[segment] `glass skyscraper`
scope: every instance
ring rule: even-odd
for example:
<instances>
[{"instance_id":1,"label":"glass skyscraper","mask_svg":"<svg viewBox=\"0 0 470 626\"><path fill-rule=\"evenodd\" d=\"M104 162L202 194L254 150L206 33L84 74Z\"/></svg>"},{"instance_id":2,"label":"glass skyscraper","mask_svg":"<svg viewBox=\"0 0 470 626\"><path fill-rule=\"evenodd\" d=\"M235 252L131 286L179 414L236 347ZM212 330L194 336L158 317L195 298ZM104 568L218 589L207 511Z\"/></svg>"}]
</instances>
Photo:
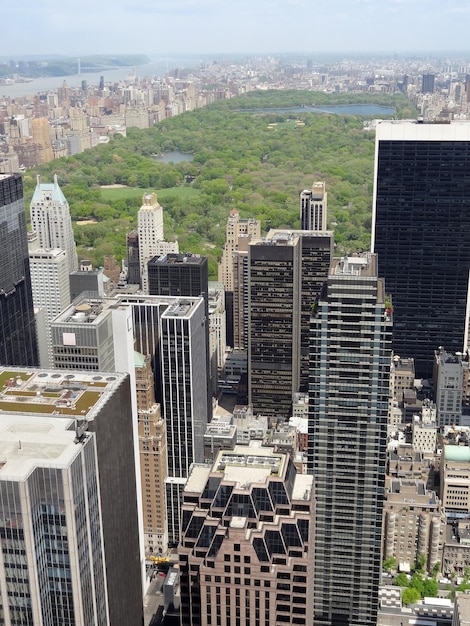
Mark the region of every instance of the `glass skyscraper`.
<instances>
[{"instance_id":1,"label":"glass skyscraper","mask_svg":"<svg viewBox=\"0 0 470 626\"><path fill-rule=\"evenodd\" d=\"M0 364L8 365L31 366L38 366L38 352L30 273L22 179L20 174L5 175L0 173L0 342Z\"/></svg>"},{"instance_id":2,"label":"glass skyscraper","mask_svg":"<svg viewBox=\"0 0 470 626\"><path fill-rule=\"evenodd\" d=\"M464 351L466 343L467 325L466 319L470 261L470 122L437 123L401 122L381 122L377 126L372 251L378 254L378 269L393 297L394 309L393 349L396 355L415 358L416 377L431 378L435 350L441 345L449 352Z\"/></svg>"},{"instance_id":3,"label":"glass skyscraper","mask_svg":"<svg viewBox=\"0 0 470 626\"><path fill-rule=\"evenodd\" d=\"M309 386L309 447L308 470L314 475L316 496L314 567L314 626L361 626L377 624L378 590L381 568L381 537L384 490L391 349L391 305L382 280L377 277L376 255L334 259L322 293L313 308L311 323L310 379Z\"/></svg>"}]
</instances>

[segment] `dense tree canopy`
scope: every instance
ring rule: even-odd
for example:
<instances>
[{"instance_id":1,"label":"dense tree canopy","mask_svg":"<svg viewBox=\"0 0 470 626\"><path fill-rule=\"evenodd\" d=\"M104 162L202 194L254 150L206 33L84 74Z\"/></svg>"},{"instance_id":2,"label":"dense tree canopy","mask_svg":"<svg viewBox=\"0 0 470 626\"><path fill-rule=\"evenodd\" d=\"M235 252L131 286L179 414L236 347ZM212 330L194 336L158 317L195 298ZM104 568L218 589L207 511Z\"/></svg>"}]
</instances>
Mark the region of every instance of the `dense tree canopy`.
<instances>
[{"instance_id":1,"label":"dense tree canopy","mask_svg":"<svg viewBox=\"0 0 470 626\"><path fill-rule=\"evenodd\" d=\"M292 113L267 112L263 113L241 112L243 108L300 106L304 104L375 103L395 106L398 116L410 116L416 113L408 100L401 96L369 95L328 95L301 91L255 92L166 120L147 130L128 129L127 137L116 136L110 142L69 158L58 159L38 169L44 180L51 180L54 172L70 205L73 220L97 220L92 224L75 226L75 234L80 254L101 265L103 254L114 253L118 259L125 257L125 233L134 227L143 191L157 190L165 215L165 236L169 241L177 237L182 251L198 252L209 256L211 275L216 275L216 265L225 236L226 219L231 208L239 210L242 217L252 216L261 220L263 230L280 227L299 228L299 192L317 180L325 180L327 184L329 227L334 229L337 253L369 249L370 237L373 179L374 133L364 129L363 117L308 112ZM194 154L194 160L177 163L160 163L149 155L173 150ZM111 196L100 186L114 184L124 185L135 190L135 195L118 192ZM27 205L34 189L36 171L24 175Z\"/></svg>"}]
</instances>

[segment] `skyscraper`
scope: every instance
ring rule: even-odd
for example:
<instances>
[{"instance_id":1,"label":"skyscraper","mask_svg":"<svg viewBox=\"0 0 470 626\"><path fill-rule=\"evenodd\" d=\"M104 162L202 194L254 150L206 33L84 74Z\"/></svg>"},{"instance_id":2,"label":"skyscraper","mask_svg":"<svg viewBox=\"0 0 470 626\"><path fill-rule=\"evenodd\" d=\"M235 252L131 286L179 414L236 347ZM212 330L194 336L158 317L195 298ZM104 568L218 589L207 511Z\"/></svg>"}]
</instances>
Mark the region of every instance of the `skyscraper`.
<instances>
[{"instance_id":1,"label":"skyscraper","mask_svg":"<svg viewBox=\"0 0 470 626\"><path fill-rule=\"evenodd\" d=\"M0 583L2 590L2 611L10 617L5 623L75 626L79 624L98 626L142 624L142 585L136 483L134 477L134 455L130 384L128 374L3 368L0 372L1 401L0 406L0 446L2 462L0 470L0 532L1 536Z\"/></svg>"},{"instance_id":2,"label":"skyscraper","mask_svg":"<svg viewBox=\"0 0 470 626\"><path fill-rule=\"evenodd\" d=\"M139 448L141 463L141 483L143 510L144 538L146 554L152 553L159 554L166 553L168 545L165 498L165 480L167 476L167 451L165 422L161 413L161 405L155 402L154 378L151 366L151 355L144 356L136 351L135 357L137 404L138 414Z\"/></svg>"},{"instance_id":3,"label":"skyscraper","mask_svg":"<svg viewBox=\"0 0 470 626\"><path fill-rule=\"evenodd\" d=\"M197 254L169 253L159 257L155 256L148 262L148 286L150 295L164 295L197 297L203 295L208 303L208 261L207 257Z\"/></svg>"},{"instance_id":4,"label":"skyscraper","mask_svg":"<svg viewBox=\"0 0 470 626\"><path fill-rule=\"evenodd\" d=\"M248 277L249 290L248 305L248 380L249 403L253 405L254 412L285 418L289 416L293 396L299 389L300 365L300 327L301 243L299 237L291 232L271 231L266 238L253 241L249 246Z\"/></svg>"},{"instance_id":5,"label":"skyscraper","mask_svg":"<svg viewBox=\"0 0 470 626\"><path fill-rule=\"evenodd\" d=\"M31 284L22 180L20 174L6 175L0 174L0 364L31 366L38 365L38 352Z\"/></svg>"},{"instance_id":6,"label":"skyscraper","mask_svg":"<svg viewBox=\"0 0 470 626\"><path fill-rule=\"evenodd\" d=\"M253 218L244 219L240 218L239 211L235 210L231 210L227 220L225 244L222 251L222 257L218 269L218 280L223 283L226 291L234 291L233 255L239 248L240 240L244 241L259 238L261 234L260 227L260 221ZM248 246L245 242L244 249Z\"/></svg>"},{"instance_id":7,"label":"skyscraper","mask_svg":"<svg viewBox=\"0 0 470 626\"><path fill-rule=\"evenodd\" d=\"M30 263L33 300L35 307L45 307L46 337L38 337L39 341L45 343L48 357L45 363L41 362L41 367L53 367L53 359L50 323L54 317L70 304L70 289L68 263L66 252L60 249L46 250L39 249L30 253Z\"/></svg>"},{"instance_id":8,"label":"skyscraper","mask_svg":"<svg viewBox=\"0 0 470 626\"><path fill-rule=\"evenodd\" d=\"M467 164L470 158L470 122L435 123L383 122L377 125L376 142L374 202L372 236L372 251L378 254L378 270L393 297L394 309L393 351L401 357L414 357L417 377L431 378L435 350L442 345L449 352L464 352L467 344L468 325L466 321L469 283L470 255L470 213L468 202L470 195L470 181Z\"/></svg>"},{"instance_id":9,"label":"skyscraper","mask_svg":"<svg viewBox=\"0 0 470 626\"><path fill-rule=\"evenodd\" d=\"M49 122L46 117L40 117L31 119L31 132L33 140L33 143L37 144L39 148L39 164L47 163L53 160L54 156L53 153L50 133Z\"/></svg>"},{"instance_id":10,"label":"skyscraper","mask_svg":"<svg viewBox=\"0 0 470 626\"><path fill-rule=\"evenodd\" d=\"M261 447L236 446L234 450L219 452L213 466L193 466L183 494L182 537L178 549L181 577L181 615L184 626L205 626L213 624L256 626L286 623L311 626L314 600L313 589L313 562L312 558L314 506L313 481L311 476L298 474L289 455Z\"/></svg>"},{"instance_id":11,"label":"skyscraper","mask_svg":"<svg viewBox=\"0 0 470 626\"><path fill-rule=\"evenodd\" d=\"M207 393L209 373L207 367L207 342L205 308L202 299L178 299L163 312L160 319L163 408L167 435L168 475L166 486L169 543L175 545L179 542L181 522L181 494L192 464L204 461L204 434L206 426L211 417L211 407L208 403Z\"/></svg>"},{"instance_id":12,"label":"skyscraper","mask_svg":"<svg viewBox=\"0 0 470 626\"><path fill-rule=\"evenodd\" d=\"M322 293L312 311L309 398L309 450L308 469L315 475L316 509L314 565L315 626L360 626L377 624L378 588L381 569L381 539L384 490L391 351L391 306L382 280L377 277L376 255L365 255L360 257L334 259Z\"/></svg>"},{"instance_id":13,"label":"skyscraper","mask_svg":"<svg viewBox=\"0 0 470 626\"><path fill-rule=\"evenodd\" d=\"M140 272L139 249L139 237L137 231L132 231L126 235L127 259L127 268L128 272L127 277L127 282L131 284L140 284Z\"/></svg>"},{"instance_id":14,"label":"skyscraper","mask_svg":"<svg viewBox=\"0 0 470 626\"><path fill-rule=\"evenodd\" d=\"M324 182L314 182L311 189L305 189L300 194L300 214L301 230L325 231L327 227L327 195Z\"/></svg>"},{"instance_id":15,"label":"skyscraper","mask_svg":"<svg viewBox=\"0 0 470 626\"><path fill-rule=\"evenodd\" d=\"M208 261L207 257L190 253L169 253L159 257L155 257L148 262L148 294L163 296L167 295L196 297L204 296L206 324L204 326L206 334L207 375L207 405L209 409L208 418L210 422L212 414L212 394L216 387L216 378L217 372L215 372L215 381L212 375L211 361L215 355L210 355L209 328L209 310Z\"/></svg>"},{"instance_id":16,"label":"skyscraper","mask_svg":"<svg viewBox=\"0 0 470 626\"><path fill-rule=\"evenodd\" d=\"M332 231L316 230L307 230L305 231L296 231L300 238L301 250L301 261L300 312L301 316L300 323L301 327L300 336L301 345L300 354L300 366L299 389L303 392L308 392L309 369L310 315L317 296L318 296L327 277L333 253L334 237Z\"/></svg>"},{"instance_id":17,"label":"skyscraper","mask_svg":"<svg viewBox=\"0 0 470 626\"><path fill-rule=\"evenodd\" d=\"M36 187L30 205L30 216L32 228L38 233L40 249L53 249L58 248L66 251L68 261L69 273L78 269L78 261L69 207L68 203L58 183L56 174L53 183L42 183L38 174Z\"/></svg>"},{"instance_id":18,"label":"skyscraper","mask_svg":"<svg viewBox=\"0 0 470 626\"><path fill-rule=\"evenodd\" d=\"M5 587L2 608L4 623L41 624L52 626L58 623L71 626L82 623L104 626L109 625L104 552L101 509L99 498L95 434L86 432L83 436L80 444L75 443L75 430L71 418L42 416L27 419L1 413L0 420L0 448L3 460L0 475L0 528L3 556L0 567L0 577ZM21 425L21 442L15 433L19 421Z\"/></svg>"},{"instance_id":19,"label":"skyscraper","mask_svg":"<svg viewBox=\"0 0 470 626\"><path fill-rule=\"evenodd\" d=\"M422 86L421 93L423 94L430 93L434 93L435 75L430 73L426 73L428 74L423 74L422 81Z\"/></svg>"},{"instance_id":20,"label":"skyscraper","mask_svg":"<svg viewBox=\"0 0 470 626\"><path fill-rule=\"evenodd\" d=\"M163 214L163 210L157 199L157 195L153 193L151 194L144 194L142 198L142 205L138 213L138 235L137 239L138 247L138 256L140 267L140 281L142 290L145 294L149 294L148 277L148 263L153 257L172 252L178 252L178 242L173 243L165 242L164 237Z\"/></svg>"},{"instance_id":21,"label":"skyscraper","mask_svg":"<svg viewBox=\"0 0 470 626\"><path fill-rule=\"evenodd\" d=\"M168 519L168 540L170 544L178 544L180 521L180 496L192 463L204 461L203 439L206 425L211 415L211 399L207 395L207 343L205 303L203 298L156 296L122 296L111 298L99 298L85 294L52 321L53 350L56 366L81 369L129 371L135 381L133 344L142 355L150 357L155 376L155 398L163 413L167 438L168 472L166 479L166 508ZM150 440L150 422L157 423L156 410L151 407L152 412L143 417L149 428L147 435ZM151 497L162 507L164 500L163 494L152 493ZM136 405L135 410L135 444L138 440Z\"/></svg>"},{"instance_id":22,"label":"skyscraper","mask_svg":"<svg viewBox=\"0 0 470 626\"><path fill-rule=\"evenodd\" d=\"M307 391L309 367L309 324L312 306L327 276L333 249L333 234L328 231L292 231L270 230L266 238L253 241L249 247L247 286L248 297L245 309L248 321L248 345L249 401L253 404L255 412L287 417L289 416L293 395L300 390Z\"/></svg>"}]
</instances>

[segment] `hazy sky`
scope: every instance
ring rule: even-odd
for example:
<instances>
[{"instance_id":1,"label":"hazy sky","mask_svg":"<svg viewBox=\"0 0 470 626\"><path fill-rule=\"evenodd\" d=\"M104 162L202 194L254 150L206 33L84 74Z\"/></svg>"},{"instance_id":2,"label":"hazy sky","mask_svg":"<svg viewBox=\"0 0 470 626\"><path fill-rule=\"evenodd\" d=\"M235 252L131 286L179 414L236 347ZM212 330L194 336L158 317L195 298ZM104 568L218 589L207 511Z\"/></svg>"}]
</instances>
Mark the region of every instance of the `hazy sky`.
<instances>
[{"instance_id":1,"label":"hazy sky","mask_svg":"<svg viewBox=\"0 0 470 626\"><path fill-rule=\"evenodd\" d=\"M354 52L383 51L397 53L419 51L468 50L468 26L470 18L470 0L236 0L231 2L227 0L25 0L19 1L0 0L2 31L0 39L0 57L12 58L22 54L58 54L82 56L95 53L137 53L156 54L234 52Z\"/></svg>"}]
</instances>

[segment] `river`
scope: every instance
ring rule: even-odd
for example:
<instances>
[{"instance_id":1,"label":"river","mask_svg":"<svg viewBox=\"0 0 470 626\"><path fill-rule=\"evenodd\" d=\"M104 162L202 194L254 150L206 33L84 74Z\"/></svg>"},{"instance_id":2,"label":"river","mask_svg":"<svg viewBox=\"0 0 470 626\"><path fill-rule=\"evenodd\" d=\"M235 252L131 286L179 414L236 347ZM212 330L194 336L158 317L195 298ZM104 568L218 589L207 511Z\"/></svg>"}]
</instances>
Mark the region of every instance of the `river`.
<instances>
[{"instance_id":1,"label":"river","mask_svg":"<svg viewBox=\"0 0 470 626\"><path fill-rule=\"evenodd\" d=\"M198 66L201 61L200 57L177 56L169 58L152 59L148 64L132 67L112 68L90 73L84 72L75 75L39 78L26 83L15 83L11 85L0 85L0 97L6 96L12 98L20 97L57 90L66 80L68 87L81 87L82 80L86 80L89 86L98 85L103 75L105 83L112 83L121 81L135 75L141 79L149 77L161 77L176 68L192 68Z\"/></svg>"}]
</instances>

